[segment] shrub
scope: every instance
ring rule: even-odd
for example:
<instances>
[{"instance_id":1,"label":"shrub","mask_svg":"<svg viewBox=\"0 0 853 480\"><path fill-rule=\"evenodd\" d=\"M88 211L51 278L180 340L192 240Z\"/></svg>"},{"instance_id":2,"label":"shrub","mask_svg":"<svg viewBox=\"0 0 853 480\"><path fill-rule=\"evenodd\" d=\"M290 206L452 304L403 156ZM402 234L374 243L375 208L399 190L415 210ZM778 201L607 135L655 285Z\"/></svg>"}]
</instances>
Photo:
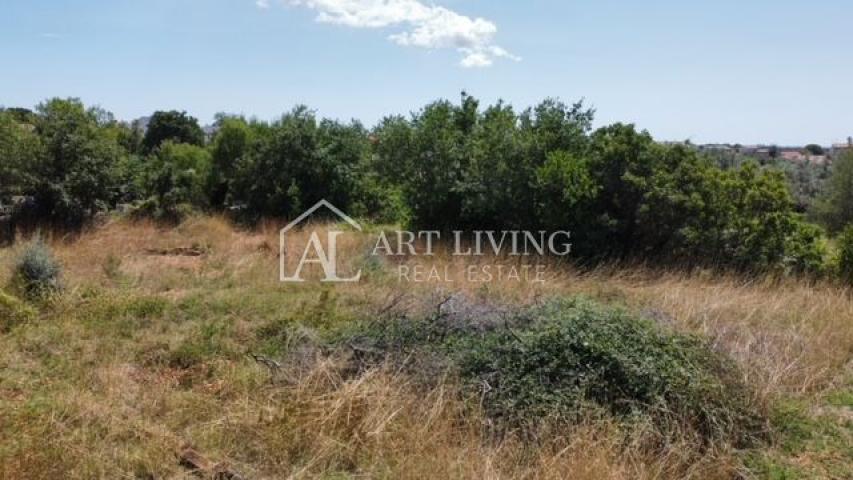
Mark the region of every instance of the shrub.
<instances>
[{"instance_id":1,"label":"shrub","mask_svg":"<svg viewBox=\"0 0 853 480\"><path fill-rule=\"evenodd\" d=\"M702 339L666 331L657 325L619 309L607 308L582 298L553 299L541 306L510 312L503 308L453 299L452 312L418 319L405 316L393 321L372 322L353 332L344 332L341 342L356 353L356 361L370 365L401 361L420 381L429 383L445 377L448 368L458 373L498 429L534 431L544 422L557 421L575 422L591 414L612 416L627 423L652 424L662 436L693 435L708 443L720 442L746 446L765 432L762 414L749 402L750 396L733 361L715 351Z\"/></svg>"},{"instance_id":2,"label":"shrub","mask_svg":"<svg viewBox=\"0 0 853 480\"><path fill-rule=\"evenodd\" d=\"M0 333L5 333L15 326L32 320L36 317L36 311L31 307L20 300L10 295L0 291Z\"/></svg>"},{"instance_id":3,"label":"shrub","mask_svg":"<svg viewBox=\"0 0 853 480\"><path fill-rule=\"evenodd\" d=\"M741 384L733 363L697 338L664 332L651 323L618 310L604 308L582 300L554 301L527 313L527 327L498 329L462 349L461 371L476 384L489 386L483 398L487 414L511 425L534 424L543 417L576 418L591 408L624 418L647 416L663 431L678 431L685 424L706 440L720 440L746 445L761 429L760 417L750 407L745 386Z\"/></svg>"},{"instance_id":4,"label":"shrub","mask_svg":"<svg viewBox=\"0 0 853 480\"><path fill-rule=\"evenodd\" d=\"M842 281L853 286L853 224L844 230L839 238L839 271Z\"/></svg>"},{"instance_id":5,"label":"shrub","mask_svg":"<svg viewBox=\"0 0 853 480\"><path fill-rule=\"evenodd\" d=\"M16 279L28 297L37 297L61 290L61 267L51 251L41 238L38 238L26 248L16 267Z\"/></svg>"},{"instance_id":6,"label":"shrub","mask_svg":"<svg viewBox=\"0 0 853 480\"><path fill-rule=\"evenodd\" d=\"M786 265L789 271L797 274L820 275L826 273L828 265L825 258L827 254L824 233L820 227L799 220L794 223L794 228L786 242Z\"/></svg>"},{"instance_id":7,"label":"shrub","mask_svg":"<svg viewBox=\"0 0 853 480\"><path fill-rule=\"evenodd\" d=\"M149 158L149 164L144 177L151 197L138 208L137 213L150 215L155 218L176 221L181 221L191 213L194 207L203 208L207 206L207 194L206 190L211 168L210 154L203 148L186 144L176 144L168 141L159 148L156 154Z\"/></svg>"},{"instance_id":8,"label":"shrub","mask_svg":"<svg viewBox=\"0 0 853 480\"><path fill-rule=\"evenodd\" d=\"M314 113L303 107L297 107L278 121L254 133L245 153L230 167L234 174L228 182L228 204L242 207L245 220L257 220L264 217L281 217L294 218L323 198L346 211L358 200L364 165L370 158L370 145L367 132L357 121L347 124L327 120L318 121Z\"/></svg>"},{"instance_id":9,"label":"shrub","mask_svg":"<svg viewBox=\"0 0 853 480\"><path fill-rule=\"evenodd\" d=\"M826 226L831 233L837 233L853 222L853 180L853 152L848 152L833 160L831 173L819 197L812 210L812 214Z\"/></svg>"}]
</instances>

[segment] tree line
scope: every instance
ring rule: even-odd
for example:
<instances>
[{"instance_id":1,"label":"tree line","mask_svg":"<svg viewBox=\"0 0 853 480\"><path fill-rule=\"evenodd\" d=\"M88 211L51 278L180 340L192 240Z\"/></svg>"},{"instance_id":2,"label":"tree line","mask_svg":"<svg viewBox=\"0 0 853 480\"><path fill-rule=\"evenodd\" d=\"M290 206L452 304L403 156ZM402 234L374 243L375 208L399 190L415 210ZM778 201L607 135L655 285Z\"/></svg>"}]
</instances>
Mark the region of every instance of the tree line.
<instances>
[{"instance_id":1,"label":"tree line","mask_svg":"<svg viewBox=\"0 0 853 480\"><path fill-rule=\"evenodd\" d=\"M459 102L436 101L407 116L390 116L370 130L355 120L347 123L320 118L302 105L271 122L218 114L210 137L186 112L156 112L146 126L121 122L100 108L88 108L77 99L50 99L31 110L17 108L0 110L0 205L12 205L14 221L68 229L79 228L98 215L122 207L134 215L175 222L194 211L228 212L248 224L264 218L292 218L323 198L354 215L434 230L465 229L572 230L575 253L586 260L623 259L720 267L746 271L778 271L815 274L843 271L844 244L842 232L853 220L853 155L837 159L807 215L793 196L789 176L774 166L745 162L726 167L688 145L662 144L634 126L620 123L593 129L594 112L580 103L566 104L551 98L521 112L502 101L485 107L464 92ZM830 238L840 237L837 249Z\"/></svg>"}]
</instances>

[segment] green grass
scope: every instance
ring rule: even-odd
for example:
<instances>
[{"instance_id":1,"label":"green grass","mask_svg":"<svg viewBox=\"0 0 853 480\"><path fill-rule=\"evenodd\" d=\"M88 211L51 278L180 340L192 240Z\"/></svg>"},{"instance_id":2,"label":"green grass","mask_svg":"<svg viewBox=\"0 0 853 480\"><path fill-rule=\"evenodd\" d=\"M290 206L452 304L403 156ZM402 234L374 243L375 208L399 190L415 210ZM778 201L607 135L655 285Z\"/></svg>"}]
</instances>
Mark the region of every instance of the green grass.
<instances>
[{"instance_id":1,"label":"green grass","mask_svg":"<svg viewBox=\"0 0 853 480\"><path fill-rule=\"evenodd\" d=\"M849 391L839 391L830 395L824 404L817 406L803 400L782 399L775 403L771 416L771 423L774 440L770 446L764 450L749 452L746 463L759 478L771 480L792 480L820 478L841 479L851 478L850 466L853 462L853 417L849 408ZM846 412L838 407L847 408Z\"/></svg>"}]
</instances>

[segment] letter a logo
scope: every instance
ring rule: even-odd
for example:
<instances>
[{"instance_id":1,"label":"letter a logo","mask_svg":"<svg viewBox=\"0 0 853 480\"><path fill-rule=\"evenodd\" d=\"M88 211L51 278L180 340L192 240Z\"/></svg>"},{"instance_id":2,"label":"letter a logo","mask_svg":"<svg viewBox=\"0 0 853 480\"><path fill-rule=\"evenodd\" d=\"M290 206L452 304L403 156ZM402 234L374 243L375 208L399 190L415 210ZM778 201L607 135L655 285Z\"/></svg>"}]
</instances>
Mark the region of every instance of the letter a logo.
<instances>
[{"instance_id":1,"label":"letter a logo","mask_svg":"<svg viewBox=\"0 0 853 480\"><path fill-rule=\"evenodd\" d=\"M302 272L306 264L317 264L321 266L325 277L322 282L358 282L362 276L359 270L354 276L347 278L339 278L337 268L337 238L345 232L337 231L328 231L326 237L326 250L317 231L312 231L309 241L304 250L293 275L288 275L286 271L286 234L321 207L326 207L343 220L357 230L361 232L361 226L351 218L325 200L322 200L280 231L280 281L285 282L296 282L301 283L306 281L302 278Z\"/></svg>"}]
</instances>

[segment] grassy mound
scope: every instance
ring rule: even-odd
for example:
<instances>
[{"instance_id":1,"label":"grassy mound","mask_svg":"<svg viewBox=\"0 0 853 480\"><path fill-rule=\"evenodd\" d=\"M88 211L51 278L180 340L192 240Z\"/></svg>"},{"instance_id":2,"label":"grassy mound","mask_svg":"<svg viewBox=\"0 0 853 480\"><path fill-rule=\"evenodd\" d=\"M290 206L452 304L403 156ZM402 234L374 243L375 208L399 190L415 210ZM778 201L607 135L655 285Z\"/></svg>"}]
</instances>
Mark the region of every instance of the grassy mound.
<instances>
[{"instance_id":1,"label":"grassy mound","mask_svg":"<svg viewBox=\"0 0 853 480\"><path fill-rule=\"evenodd\" d=\"M592 407L622 418L650 417L656 426L668 431L687 426L705 439L730 441L737 444L747 443L761 431L762 422L750 407L747 388L740 382L737 370L729 360L712 350L704 341L691 337L665 332L656 325L618 309L605 308L586 301L574 299L552 302L524 313L524 320L520 328L507 327L467 341L460 362L463 375L484 386L484 404L490 416L518 424L550 416L575 417Z\"/></svg>"},{"instance_id":2,"label":"grassy mound","mask_svg":"<svg viewBox=\"0 0 853 480\"><path fill-rule=\"evenodd\" d=\"M630 422L650 423L662 434L678 433L697 436L706 441L719 441L740 445L747 444L762 433L764 423L750 403L748 390L734 364L701 339L669 332L652 322L619 309L606 307L582 298L568 298L510 313L477 315L478 309L473 309L475 318L460 318L438 312L435 317L418 320L404 318L379 326L374 324L368 332L348 339L361 360L384 361L391 357L405 358L418 375L449 366L457 371L482 403L488 416L503 428L534 427L544 420L562 419L573 421L598 412Z\"/></svg>"}]
</instances>

